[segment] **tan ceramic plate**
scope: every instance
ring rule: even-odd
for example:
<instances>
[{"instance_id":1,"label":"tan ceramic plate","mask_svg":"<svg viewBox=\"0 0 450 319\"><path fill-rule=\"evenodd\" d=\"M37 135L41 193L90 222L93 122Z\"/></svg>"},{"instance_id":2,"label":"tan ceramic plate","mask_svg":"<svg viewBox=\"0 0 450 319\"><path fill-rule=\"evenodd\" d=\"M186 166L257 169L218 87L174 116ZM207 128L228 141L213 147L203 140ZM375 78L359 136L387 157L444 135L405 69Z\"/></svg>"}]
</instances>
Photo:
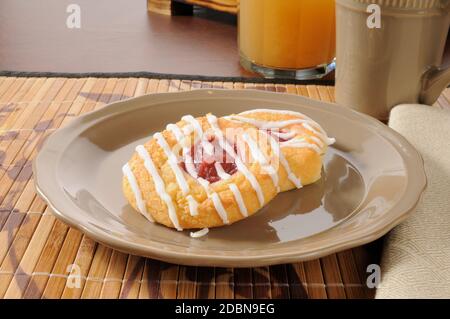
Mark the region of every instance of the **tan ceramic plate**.
<instances>
[{"instance_id":1,"label":"tan ceramic plate","mask_svg":"<svg viewBox=\"0 0 450 319\"><path fill-rule=\"evenodd\" d=\"M118 250L180 264L210 266L244 267L301 261L316 258L377 239L403 220L415 206L426 184L422 159L412 146L398 134L376 120L342 107L292 95L256 91L199 90L190 92L148 95L112 104L102 109L78 118L49 137L34 163L35 180L38 192L53 209L57 217L81 230L94 239ZM136 145L147 140L153 132L162 130L167 123L176 121L186 114L198 116L211 112L219 116L255 108L276 108L300 111L318 121L330 135L338 140L325 157L323 178L315 184L302 189L281 194L257 214L233 225L211 230L208 235L199 239L191 239L188 231L178 232L149 222L127 204L121 191L121 167L130 157Z\"/></svg>"}]
</instances>

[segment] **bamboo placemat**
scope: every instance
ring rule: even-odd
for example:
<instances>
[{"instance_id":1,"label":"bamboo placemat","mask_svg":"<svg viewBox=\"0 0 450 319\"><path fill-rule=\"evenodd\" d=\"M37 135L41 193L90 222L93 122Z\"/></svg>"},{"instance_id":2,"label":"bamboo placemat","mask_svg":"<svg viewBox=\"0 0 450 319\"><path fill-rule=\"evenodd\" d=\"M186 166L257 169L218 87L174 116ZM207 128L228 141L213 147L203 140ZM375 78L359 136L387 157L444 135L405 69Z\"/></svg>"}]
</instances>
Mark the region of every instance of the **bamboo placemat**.
<instances>
[{"instance_id":1,"label":"bamboo placemat","mask_svg":"<svg viewBox=\"0 0 450 319\"><path fill-rule=\"evenodd\" d=\"M140 78L52 78L0 77L0 297L5 298L249 298L371 298L375 292L366 286L367 264L378 263L379 253L379 242L349 250L309 262L249 269L233 269L190 267L175 265L118 252L95 242L76 230L55 219L48 207L35 193L31 165L33 159L46 137L57 128L65 125L77 115L99 108L110 102L147 93L189 90L200 88L251 88L304 95L320 100L333 101L334 87L292 85L207 82L180 80L163 80ZM72 288L67 282L71 264L78 265L81 273L80 288ZM450 91L446 91L438 103L443 106L449 106Z\"/></svg>"}]
</instances>

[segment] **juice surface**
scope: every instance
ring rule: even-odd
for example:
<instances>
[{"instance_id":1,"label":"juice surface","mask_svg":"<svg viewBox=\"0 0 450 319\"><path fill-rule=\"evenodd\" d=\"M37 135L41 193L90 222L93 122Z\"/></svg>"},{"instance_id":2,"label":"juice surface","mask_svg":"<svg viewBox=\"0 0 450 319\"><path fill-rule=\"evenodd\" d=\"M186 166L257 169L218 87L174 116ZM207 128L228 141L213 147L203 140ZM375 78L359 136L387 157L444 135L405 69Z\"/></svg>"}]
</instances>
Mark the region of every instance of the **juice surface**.
<instances>
[{"instance_id":1,"label":"juice surface","mask_svg":"<svg viewBox=\"0 0 450 319\"><path fill-rule=\"evenodd\" d=\"M300 69L313 67L331 62L335 56L335 0L241 0L239 16L239 41L240 53L253 63L270 68L293 69Z\"/></svg>"}]
</instances>

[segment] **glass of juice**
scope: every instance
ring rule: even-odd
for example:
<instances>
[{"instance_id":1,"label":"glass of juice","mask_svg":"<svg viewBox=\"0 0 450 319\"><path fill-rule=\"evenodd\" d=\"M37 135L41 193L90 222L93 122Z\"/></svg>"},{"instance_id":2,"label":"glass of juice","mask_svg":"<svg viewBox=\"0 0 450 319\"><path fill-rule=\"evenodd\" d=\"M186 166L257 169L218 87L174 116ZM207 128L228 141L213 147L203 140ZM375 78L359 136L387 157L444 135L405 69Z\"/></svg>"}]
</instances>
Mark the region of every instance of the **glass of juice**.
<instances>
[{"instance_id":1,"label":"glass of juice","mask_svg":"<svg viewBox=\"0 0 450 319\"><path fill-rule=\"evenodd\" d=\"M268 78L307 79L318 79L335 69L335 0L240 0L239 16L238 20L239 30L239 47L241 64L245 69L262 74Z\"/></svg>"}]
</instances>

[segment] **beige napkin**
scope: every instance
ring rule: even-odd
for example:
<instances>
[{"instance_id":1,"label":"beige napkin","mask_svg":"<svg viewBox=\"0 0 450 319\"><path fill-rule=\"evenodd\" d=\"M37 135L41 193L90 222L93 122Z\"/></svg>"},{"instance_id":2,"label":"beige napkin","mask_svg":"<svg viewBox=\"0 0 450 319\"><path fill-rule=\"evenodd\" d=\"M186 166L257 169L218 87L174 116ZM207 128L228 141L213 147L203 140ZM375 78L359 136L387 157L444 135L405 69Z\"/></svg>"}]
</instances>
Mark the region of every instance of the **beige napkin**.
<instances>
[{"instance_id":1,"label":"beige napkin","mask_svg":"<svg viewBox=\"0 0 450 319\"><path fill-rule=\"evenodd\" d=\"M376 294L376 298L450 298L450 111L423 105L399 105L392 110L390 118L389 126L400 133L409 140L423 156L428 181L428 185L422 200L417 209L409 218L389 233L385 239L381 265L381 282Z\"/></svg>"}]
</instances>

